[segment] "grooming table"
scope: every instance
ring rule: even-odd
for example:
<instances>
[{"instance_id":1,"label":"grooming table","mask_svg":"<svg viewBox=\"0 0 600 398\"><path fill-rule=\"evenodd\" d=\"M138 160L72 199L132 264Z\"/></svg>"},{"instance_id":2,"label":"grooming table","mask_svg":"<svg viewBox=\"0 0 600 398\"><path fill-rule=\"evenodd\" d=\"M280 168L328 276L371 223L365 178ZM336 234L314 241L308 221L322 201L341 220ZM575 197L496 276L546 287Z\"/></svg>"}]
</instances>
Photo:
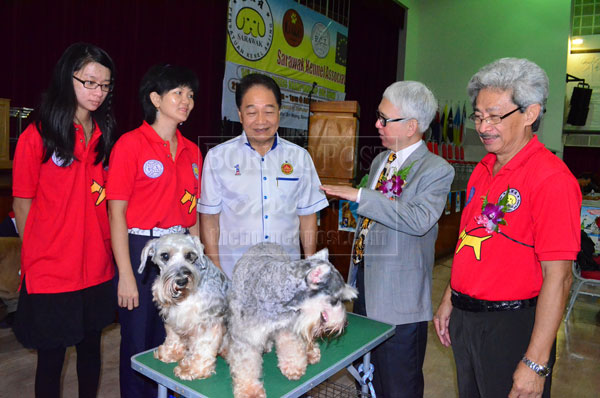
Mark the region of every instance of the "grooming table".
<instances>
[{"instance_id":1,"label":"grooming table","mask_svg":"<svg viewBox=\"0 0 600 398\"><path fill-rule=\"evenodd\" d=\"M356 377L357 373L352 366L353 362L362 356L364 369L368 369L370 364L370 351L395 334L395 326L365 318L348 312L348 324L344 332L341 336L320 341L321 359L319 363L312 365L308 365L306 373L300 380L292 381L283 376L277 366L277 360L275 349L263 355L263 382L268 397L283 397L290 398L297 397L318 385L345 367ZM135 355L131 358L132 368L159 383L159 398L167 398L167 389L178 393L188 398L233 398L232 383L228 365L221 357L217 357L216 373L208 379L185 381L174 376L173 370L177 363L166 364L153 357L153 349ZM362 392L367 393L369 389L364 384Z\"/></svg>"}]
</instances>

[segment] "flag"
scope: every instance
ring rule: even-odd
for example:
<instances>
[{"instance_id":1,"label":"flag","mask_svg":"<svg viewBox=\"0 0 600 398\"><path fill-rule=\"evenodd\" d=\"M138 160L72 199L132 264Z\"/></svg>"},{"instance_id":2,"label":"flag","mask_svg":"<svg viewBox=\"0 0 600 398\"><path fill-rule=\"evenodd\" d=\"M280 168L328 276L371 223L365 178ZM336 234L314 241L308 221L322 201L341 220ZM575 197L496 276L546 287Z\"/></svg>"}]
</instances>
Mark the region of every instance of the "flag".
<instances>
[{"instance_id":1,"label":"flag","mask_svg":"<svg viewBox=\"0 0 600 398\"><path fill-rule=\"evenodd\" d=\"M460 145L460 134L461 118L461 114L460 103L456 109L456 113L454 118L453 129L453 141L456 146Z\"/></svg>"},{"instance_id":2,"label":"flag","mask_svg":"<svg viewBox=\"0 0 600 398\"><path fill-rule=\"evenodd\" d=\"M439 108L436 112L435 118L431 124L431 134L430 141L439 142L440 140L441 129L440 122L440 115Z\"/></svg>"},{"instance_id":3,"label":"flag","mask_svg":"<svg viewBox=\"0 0 600 398\"><path fill-rule=\"evenodd\" d=\"M447 136L447 142L452 142L454 137L453 138L454 123L453 116L452 105L450 105L449 114L448 112L447 121L448 119L447 126L446 134Z\"/></svg>"},{"instance_id":4,"label":"flag","mask_svg":"<svg viewBox=\"0 0 600 398\"><path fill-rule=\"evenodd\" d=\"M448 125L448 116L447 118L448 112L448 108L447 104L446 104L443 111L441 123L442 125L442 141L445 142L447 141Z\"/></svg>"},{"instance_id":5,"label":"flag","mask_svg":"<svg viewBox=\"0 0 600 398\"><path fill-rule=\"evenodd\" d=\"M462 146L465 126L467 117L466 114L466 101L464 104L463 102L462 117L459 135L459 140Z\"/></svg>"}]
</instances>

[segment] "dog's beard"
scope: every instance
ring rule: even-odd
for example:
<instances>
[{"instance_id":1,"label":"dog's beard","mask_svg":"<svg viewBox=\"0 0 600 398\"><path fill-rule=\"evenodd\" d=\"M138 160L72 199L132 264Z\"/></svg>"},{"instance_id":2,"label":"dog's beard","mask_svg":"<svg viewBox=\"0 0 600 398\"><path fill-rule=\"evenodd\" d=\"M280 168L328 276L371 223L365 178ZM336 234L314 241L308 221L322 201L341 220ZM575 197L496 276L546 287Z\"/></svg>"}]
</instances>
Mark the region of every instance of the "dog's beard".
<instances>
[{"instance_id":1,"label":"dog's beard","mask_svg":"<svg viewBox=\"0 0 600 398\"><path fill-rule=\"evenodd\" d=\"M294 326L294 331L305 339L310 345L316 338L327 336L338 335L343 331L346 324L346 313L345 308L342 302L332 305L330 304L331 296L319 295L310 299L306 300L300 309L300 314Z\"/></svg>"},{"instance_id":2,"label":"dog's beard","mask_svg":"<svg viewBox=\"0 0 600 398\"><path fill-rule=\"evenodd\" d=\"M189 271L189 268L186 273L181 269L173 269L159 276L158 285L156 291L159 304L163 305L176 304L186 299L195 285L195 278L194 273Z\"/></svg>"}]
</instances>

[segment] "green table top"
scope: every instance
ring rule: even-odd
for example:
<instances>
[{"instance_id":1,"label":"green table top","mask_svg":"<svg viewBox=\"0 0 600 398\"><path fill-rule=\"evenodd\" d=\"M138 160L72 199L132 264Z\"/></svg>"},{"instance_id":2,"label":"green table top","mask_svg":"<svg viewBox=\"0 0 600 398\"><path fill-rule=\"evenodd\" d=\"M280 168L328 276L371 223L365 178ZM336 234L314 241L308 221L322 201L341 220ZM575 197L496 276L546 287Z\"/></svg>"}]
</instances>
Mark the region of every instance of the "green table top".
<instances>
[{"instance_id":1,"label":"green table top","mask_svg":"<svg viewBox=\"0 0 600 398\"><path fill-rule=\"evenodd\" d=\"M348 325L342 335L338 337L320 341L321 359L319 363L312 365L308 365L306 373L300 380L292 381L283 376L277 366L277 359L275 350L263 355L263 379L266 392L268 397L296 397L309 390L365 354L394 334L395 330L394 326L350 313L348 313ZM134 369L168 388L189 398L233 398L231 379L228 365L221 357L217 357L216 374L207 379L190 381L182 380L174 376L173 371L176 363L167 364L153 358L153 349L133 356L131 360Z\"/></svg>"}]
</instances>

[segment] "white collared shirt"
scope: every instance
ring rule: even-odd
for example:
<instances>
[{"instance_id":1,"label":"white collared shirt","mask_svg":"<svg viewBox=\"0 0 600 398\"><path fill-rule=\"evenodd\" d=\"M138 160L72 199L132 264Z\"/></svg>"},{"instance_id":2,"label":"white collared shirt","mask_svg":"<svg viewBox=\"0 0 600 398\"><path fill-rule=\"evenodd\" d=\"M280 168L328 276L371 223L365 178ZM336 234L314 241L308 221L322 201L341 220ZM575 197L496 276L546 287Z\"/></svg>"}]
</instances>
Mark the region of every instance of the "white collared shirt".
<instances>
[{"instance_id":1,"label":"white collared shirt","mask_svg":"<svg viewBox=\"0 0 600 398\"><path fill-rule=\"evenodd\" d=\"M404 162L420 145L425 145L424 140L419 140L419 141L407 147L395 152L396 158L392 163L390 168L386 176L386 179L390 178L391 175L401 169ZM377 170L376 177L380 175L386 163L387 162L382 162L382 163ZM378 178L374 178L371 184L368 188L374 190L377 183ZM358 193L357 200L359 204L361 195L362 187Z\"/></svg>"},{"instance_id":2,"label":"white collared shirt","mask_svg":"<svg viewBox=\"0 0 600 398\"><path fill-rule=\"evenodd\" d=\"M299 230L299 216L314 214L329 205L325 196L319 189L320 181L309 153L303 148L276 135L273 146L263 157L250 146L245 133L209 150L204 161L201 185L201 195L197 207L199 213L220 214L219 258L222 269L230 278L236 262L250 246L260 242L272 242L281 244L292 259L300 259Z\"/></svg>"}]
</instances>

